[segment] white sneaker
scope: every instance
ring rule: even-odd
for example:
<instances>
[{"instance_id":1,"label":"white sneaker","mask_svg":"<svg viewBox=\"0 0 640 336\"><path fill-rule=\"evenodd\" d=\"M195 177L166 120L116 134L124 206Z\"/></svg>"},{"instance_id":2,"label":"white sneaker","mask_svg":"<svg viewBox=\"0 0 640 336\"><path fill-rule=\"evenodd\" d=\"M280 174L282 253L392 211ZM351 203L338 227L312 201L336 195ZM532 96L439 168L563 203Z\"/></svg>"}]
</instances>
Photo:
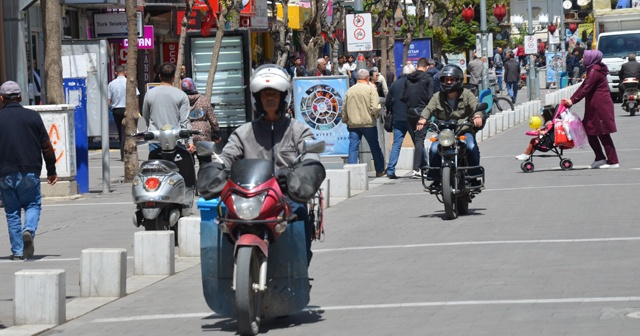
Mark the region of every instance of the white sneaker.
<instances>
[{"instance_id":1,"label":"white sneaker","mask_svg":"<svg viewBox=\"0 0 640 336\"><path fill-rule=\"evenodd\" d=\"M591 165L590 167L593 169L599 168L600 167L606 164L606 160L600 160L598 161L594 161Z\"/></svg>"},{"instance_id":2,"label":"white sneaker","mask_svg":"<svg viewBox=\"0 0 640 336\"><path fill-rule=\"evenodd\" d=\"M412 173L412 178L416 179L420 179L422 178L422 174L421 172L417 170L413 170Z\"/></svg>"},{"instance_id":3,"label":"white sneaker","mask_svg":"<svg viewBox=\"0 0 640 336\"><path fill-rule=\"evenodd\" d=\"M604 164L599 167L599 169L617 169L619 168L619 164Z\"/></svg>"},{"instance_id":4,"label":"white sneaker","mask_svg":"<svg viewBox=\"0 0 640 336\"><path fill-rule=\"evenodd\" d=\"M516 160L523 161L527 161L529 159L530 155L524 154L520 154L515 157Z\"/></svg>"}]
</instances>

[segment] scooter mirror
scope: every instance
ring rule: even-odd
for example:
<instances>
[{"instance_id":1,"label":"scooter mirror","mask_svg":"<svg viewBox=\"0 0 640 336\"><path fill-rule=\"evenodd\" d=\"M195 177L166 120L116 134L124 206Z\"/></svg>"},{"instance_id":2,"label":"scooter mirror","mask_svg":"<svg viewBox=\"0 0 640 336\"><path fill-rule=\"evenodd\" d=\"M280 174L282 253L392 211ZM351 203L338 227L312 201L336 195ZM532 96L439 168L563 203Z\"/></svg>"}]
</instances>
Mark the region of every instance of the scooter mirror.
<instances>
[{"instance_id":1,"label":"scooter mirror","mask_svg":"<svg viewBox=\"0 0 640 336\"><path fill-rule=\"evenodd\" d=\"M214 154L215 150L215 143L212 141L200 141L196 143L196 149L197 155L202 156L210 156Z\"/></svg>"},{"instance_id":2,"label":"scooter mirror","mask_svg":"<svg viewBox=\"0 0 640 336\"><path fill-rule=\"evenodd\" d=\"M488 107L488 104L486 102L482 102L478 104L475 109L475 112L481 111L485 111Z\"/></svg>"},{"instance_id":3,"label":"scooter mirror","mask_svg":"<svg viewBox=\"0 0 640 336\"><path fill-rule=\"evenodd\" d=\"M325 141L323 140L304 140L303 150L308 153L323 153L325 150Z\"/></svg>"}]
</instances>

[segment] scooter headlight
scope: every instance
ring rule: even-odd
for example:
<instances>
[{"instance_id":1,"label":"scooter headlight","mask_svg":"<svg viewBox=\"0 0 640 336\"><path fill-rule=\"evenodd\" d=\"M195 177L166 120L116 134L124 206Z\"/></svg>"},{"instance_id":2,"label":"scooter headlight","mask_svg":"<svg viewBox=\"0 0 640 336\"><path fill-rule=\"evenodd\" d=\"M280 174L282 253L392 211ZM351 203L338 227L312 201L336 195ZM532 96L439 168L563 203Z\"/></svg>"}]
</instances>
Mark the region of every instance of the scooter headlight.
<instances>
[{"instance_id":1,"label":"scooter headlight","mask_svg":"<svg viewBox=\"0 0 640 336\"><path fill-rule=\"evenodd\" d=\"M245 220L249 220L254 219L259 216L263 204L266 197L266 193L263 193L252 197L246 198L236 194L232 194L232 199L234 203L235 211L238 217Z\"/></svg>"},{"instance_id":2,"label":"scooter headlight","mask_svg":"<svg viewBox=\"0 0 640 336\"><path fill-rule=\"evenodd\" d=\"M455 134L452 130L446 129L442 131L441 131L438 137L441 146L445 147L449 147L455 144Z\"/></svg>"}]
</instances>

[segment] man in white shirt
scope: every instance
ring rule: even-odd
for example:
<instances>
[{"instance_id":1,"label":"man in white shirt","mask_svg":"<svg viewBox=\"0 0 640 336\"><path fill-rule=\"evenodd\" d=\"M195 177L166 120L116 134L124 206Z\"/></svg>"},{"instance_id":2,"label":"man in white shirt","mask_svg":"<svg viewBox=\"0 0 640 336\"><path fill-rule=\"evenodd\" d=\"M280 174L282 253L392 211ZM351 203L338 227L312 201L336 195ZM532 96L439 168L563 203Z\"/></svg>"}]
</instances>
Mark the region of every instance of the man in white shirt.
<instances>
[{"instance_id":1,"label":"man in white shirt","mask_svg":"<svg viewBox=\"0 0 640 336\"><path fill-rule=\"evenodd\" d=\"M112 110L114 120L118 133L120 148L120 160L124 161L124 146L125 140L122 128L122 124L125 117L126 105L126 71L125 66L119 65L115 67L116 78L108 84L108 105ZM140 95L138 90L136 87L136 95Z\"/></svg>"}]
</instances>

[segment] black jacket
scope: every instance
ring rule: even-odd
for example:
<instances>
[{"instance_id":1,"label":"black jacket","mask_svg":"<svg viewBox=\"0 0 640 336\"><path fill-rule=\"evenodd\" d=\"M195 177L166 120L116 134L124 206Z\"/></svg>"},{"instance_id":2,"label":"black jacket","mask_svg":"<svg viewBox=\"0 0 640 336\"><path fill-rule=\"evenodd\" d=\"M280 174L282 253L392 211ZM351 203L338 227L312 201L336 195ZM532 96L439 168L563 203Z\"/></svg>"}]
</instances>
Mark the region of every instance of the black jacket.
<instances>
[{"instance_id":1,"label":"black jacket","mask_svg":"<svg viewBox=\"0 0 640 336\"><path fill-rule=\"evenodd\" d=\"M622 64L619 74L620 82L621 82L626 78L636 78L640 80L640 63L636 61L629 61L629 62Z\"/></svg>"},{"instance_id":2,"label":"black jacket","mask_svg":"<svg viewBox=\"0 0 640 336\"><path fill-rule=\"evenodd\" d=\"M402 99L406 104L408 109L417 109L419 114L424 109L431 99L434 93L434 78L423 71L415 71L414 73L407 75L407 79L404 86L406 88Z\"/></svg>"},{"instance_id":3,"label":"black jacket","mask_svg":"<svg viewBox=\"0 0 640 336\"><path fill-rule=\"evenodd\" d=\"M13 173L35 173L40 174L42 170L42 160L44 156L48 176L56 175L56 170L55 165L56 159L54 150L51 144L49 136L39 113L35 111L25 108L18 103L14 102L9 102L0 112L0 155L0 177Z\"/></svg>"},{"instance_id":4,"label":"black jacket","mask_svg":"<svg viewBox=\"0 0 640 336\"><path fill-rule=\"evenodd\" d=\"M407 117L406 113L407 109L407 106L402 99L404 91L405 83L407 79L407 75L403 75L393 82L394 83L390 86L385 102L385 106L387 110L393 112L393 122L407 122Z\"/></svg>"},{"instance_id":5,"label":"black jacket","mask_svg":"<svg viewBox=\"0 0 640 336\"><path fill-rule=\"evenodd\" d=\"M519 81L520 73L520 64L517 60L513 59L511 59L504 63L504 78L503 78L505 82L517 82Z\"/></svg>"}]
</instances>

